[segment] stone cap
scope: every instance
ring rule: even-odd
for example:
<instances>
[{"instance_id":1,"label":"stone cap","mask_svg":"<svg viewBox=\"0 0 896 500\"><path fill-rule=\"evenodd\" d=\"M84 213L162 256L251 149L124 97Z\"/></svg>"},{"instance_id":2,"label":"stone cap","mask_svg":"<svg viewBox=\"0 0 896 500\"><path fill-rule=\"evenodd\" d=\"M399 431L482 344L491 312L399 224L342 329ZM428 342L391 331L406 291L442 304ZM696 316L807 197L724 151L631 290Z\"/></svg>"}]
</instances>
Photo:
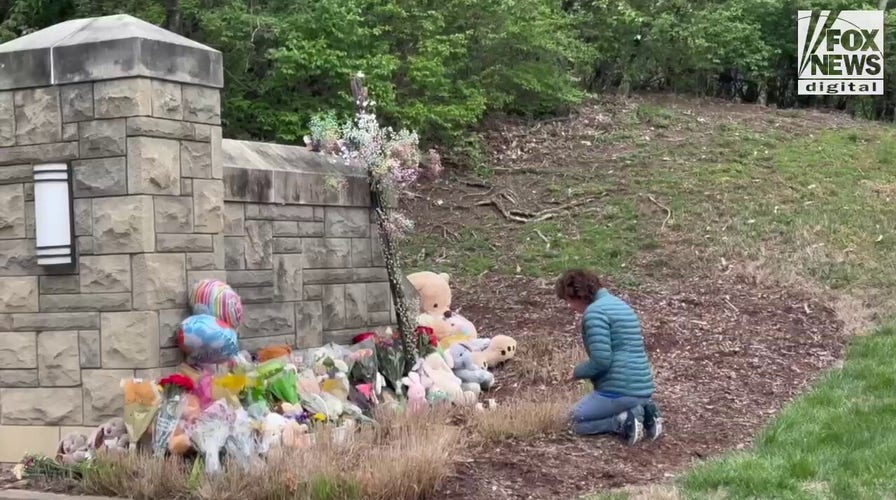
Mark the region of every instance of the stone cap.
<instances>
[{"instance_id":1,"label":"stone cap","mask_svg":"<svg viewBox=\"0 0 896 500\"><path fill-rule=\"evenodd\" d=\"M250 141L223 139L222 144L222 158L224 167L325 174L332 174L336 173L351 177L366 177L366 172L349 166L339 157L312 152L305 147Z\"/></svg>"},{"instance_id":2,"label":"stone cap","mask_svg":"<svg viewBox=\"0 0 896 500\"><path fill-rule=\"evenodd\" d=\"M0 90L25 88L95 81L129 77L147 77L219 88L223 87L223 61L221 52L129 15L116 15L63 22L0 45Z\"/></svg>"},{"instance_id":3,"label":"stone cap","mask_svg":"<svg viewBox=\"0 0 896 500\"><path fill-rule=\"evenodd\" d=\"M368 180L365 172L346 165L342 159L313 152L304 147L225 139L222 142L222 158L226 201L239 202L356 207L369 207L371 202ZM327 185L334 173L340 175L346 182L340 187L334 188Z\"/></svg>"}]
</instances>

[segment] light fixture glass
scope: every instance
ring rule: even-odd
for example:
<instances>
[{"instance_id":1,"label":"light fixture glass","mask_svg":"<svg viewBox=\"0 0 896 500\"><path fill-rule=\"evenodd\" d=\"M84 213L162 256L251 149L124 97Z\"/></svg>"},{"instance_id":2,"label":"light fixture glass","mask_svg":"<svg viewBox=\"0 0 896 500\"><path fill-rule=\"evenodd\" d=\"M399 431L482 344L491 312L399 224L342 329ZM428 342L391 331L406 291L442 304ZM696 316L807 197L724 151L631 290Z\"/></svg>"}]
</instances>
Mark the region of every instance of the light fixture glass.
<instances>
[{"instance_id":1,"label":"light fixture glass","mask_svg":"<svg viewBox=\"0 0 896 500\"><path fill-rule=\"evenodd\" d=\"M35 227L38 265L45 266L70 265L75 262L72 197L70 168L67 163L49 163L34 166L34 193Z\"/></svg>"}]
</instances>

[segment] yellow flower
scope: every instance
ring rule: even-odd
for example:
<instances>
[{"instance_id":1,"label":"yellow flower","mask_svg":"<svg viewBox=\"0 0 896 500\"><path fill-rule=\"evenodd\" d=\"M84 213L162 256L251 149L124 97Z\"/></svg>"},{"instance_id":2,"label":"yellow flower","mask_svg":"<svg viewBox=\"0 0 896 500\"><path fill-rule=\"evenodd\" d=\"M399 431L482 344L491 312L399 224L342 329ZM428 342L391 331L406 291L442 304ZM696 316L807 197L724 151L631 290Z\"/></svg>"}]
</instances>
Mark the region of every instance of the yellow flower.
<instances>
[{"instance_id":1,"label":"yellow flower","mask_svg":"<svg viewBox=\"0 0 896 500\"><path fill-rule=\"evenodd\" d=\"M239 394L247 384L248 381L245 375L229 373L228 374L215 378L215 384L226 390L232 394Z\"/></svg>"},{"instance_id":2,"label":"yellow flower","mask_svg":"<svg viewBox=\"0 0 896 500\"><path fill-rule=\"evenodd\" d=\"M312 417L316 420L322 422L327 419L326 418L325 415L321 413L317 413Z\"/></svg>"}]
</instances>

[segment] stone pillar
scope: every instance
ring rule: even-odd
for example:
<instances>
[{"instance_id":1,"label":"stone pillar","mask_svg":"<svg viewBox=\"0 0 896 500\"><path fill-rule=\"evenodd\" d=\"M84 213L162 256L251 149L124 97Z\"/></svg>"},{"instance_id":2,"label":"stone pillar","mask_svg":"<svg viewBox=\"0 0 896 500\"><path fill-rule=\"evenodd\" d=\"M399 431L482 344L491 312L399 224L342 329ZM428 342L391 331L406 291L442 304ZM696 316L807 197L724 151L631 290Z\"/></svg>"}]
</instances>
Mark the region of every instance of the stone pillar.
<instances>
[{"instance_id":1,"label":"stone pillar","mask_svg":"<svg viewBox=\"0 0 896 500\"><path fill-rule=\"evenodd\" d=\"M221 53L127 15L67 21L0 46L0 462L19 460L26 451L51 453L59 437L71 428L90 428L122 413L119 379L134 376L154 377L180 361L172 338L177 324L187 313L187 290L194 281L208 277L225 278L220 108L223 73ZM32 165L50 161L67 161L72 166L77 265L69 269L42 268L36 264Z\"/></svg>"}]
</instances>

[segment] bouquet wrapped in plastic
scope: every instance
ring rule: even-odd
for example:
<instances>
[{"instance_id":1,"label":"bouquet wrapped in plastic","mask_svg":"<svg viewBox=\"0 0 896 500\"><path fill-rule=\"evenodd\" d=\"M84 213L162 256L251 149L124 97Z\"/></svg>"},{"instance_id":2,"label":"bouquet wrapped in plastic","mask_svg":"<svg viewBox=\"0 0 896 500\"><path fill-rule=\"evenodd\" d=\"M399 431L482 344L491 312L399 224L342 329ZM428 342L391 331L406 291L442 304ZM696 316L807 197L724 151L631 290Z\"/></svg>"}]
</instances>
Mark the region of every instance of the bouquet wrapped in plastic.
<instances>
[{"instance_id":1,"label":"bouquet wrapped in plastic","mask_svg":"<svg viewBox=\"0 0 896 500\"><path fill-rule=\"evenodd\" d=\"M214 403L204 410L190 430L190 438L197 450L202 452L205 464L205 473L214 474L221 470L220 454L230 434L232 425L235 420L235 413L225 401L221 400Z\"/></svg>"},{"instance_id":2,"label":"bouquet wrapped in plastic","mask_svg":"<svg viewBox=\"0 0 896 500\"><path fill-rule=\"evenodd\" d=\"M122 379L121 384L124 395L124 420L130 443L130 449L134 449L151 425L161 402L161 396L157 387L151 380L135 379Z\"/></svg>"},{"instance_id":3,"label":"bouquet wrapped in plastic","mask_svg":"<svg viewBox=\"0 0 896 500\"><path fill-rule=\"evenodd\" d=\"M349 373L349 379L352 384L373 384L378 370L375 339L370 336L352 346L349 353L346 358L346 362L351 365Z\"/></svg>"},{"instance_id":4,"label":"bouquet wrapped in plastic","mask_svg":"<svg viewBox=\"0 0 896 500\"><path fill-rule=\"evenodd\" d=\"M290 369L280 371L280 372L266 382L266 390L269 400L276 402L284 402L294 404L299 404L299 399L297 389L297 379L296 372Z\"/></svg>"},{"instance_id":5,"label":"bouquet wrapped in plastic","mask_svg":"<svg viewBox=\"0 0 896 500\"><path fill-rule=\"evenodd\" d=\"M258 465L258 443L252 421L247 411L239 408L235 413L230 433L225 442L224 450L228 458L244 469L248 469Z\"/></svg>"},{"instance_id":6,"label":"bouquet wrapped in plastic","mask_svg":"<svg viewBox=\"0 0 896 500\"><path fill-rule=\"evenodd\" d=\"M204 370L199 375L196 380L194 388L192 392L198 399L202 408L206 408L217 400L213 396L213 388L214 374L210 371Z\"/></svg>"},{"instance_id":7,"label":"bouquet wrapped in plastic","mask_svg":"<svg viewBox=\"0 0 896 500\"><path fill-rule=\"evenodd\" d=\"M438 349L439 345L439 340L434 331L431 327L422 326L418 326L415 331L417 338L417 345L419 357L424 358Z\"/></svg>"},{"instance_id":8,"label":"bouquet wrapped in plastic","mask_svg":"<svg viewBox=\"0 0 896 500\"><path fill-rule=\"evenodd\" d=\"M212 385L212 396L215 400L224 399L233 407L237 409L241 408L239 396L245 388L248 382L248 378L245 374L231 373L214 377Z\"/></svg>"},{"instance_id":9,"label":"bouquet wrapped in plastic","mask_svg":"<svg viewBox=\"0 0 896 500\"><path fill-rule=\"evenodd\" d=\"M189 377L179 374L175 374L161 379L159 383L163 390L163 399L156 418L155 423L152 448L154 456L163 457L167 452L170 439L178 423L182 410L183 396L193 389L193 381Z\"/></svg>"},{"instance_id":10,"label":"bouquet wrapped in plastic","mask_svg":"<svg viewBox=\"0 0 896 500\"><path fill-rule=\"evenodd\" d=\"M402 346L400 340L390 336L377 338L376 349L376 353L379 370L389 387L398 395L402 395L402 384L401 380L405 375L405 363L403 355Z\"/></svg>"},{"instance_id":11,"label":"bouquet wrapped in plastic","mask_svg":"<svg viewBox=\"0 0 896 500\"><path fill-rule=\"evenodd\" d=\"M236 331L227 323L210 315L200 314L185 318L179 326L177 332L177 344L187 357L187 362L194 365L209 364L215 364L233 360L239 352Z\"/></svg>"}]
</instances>

